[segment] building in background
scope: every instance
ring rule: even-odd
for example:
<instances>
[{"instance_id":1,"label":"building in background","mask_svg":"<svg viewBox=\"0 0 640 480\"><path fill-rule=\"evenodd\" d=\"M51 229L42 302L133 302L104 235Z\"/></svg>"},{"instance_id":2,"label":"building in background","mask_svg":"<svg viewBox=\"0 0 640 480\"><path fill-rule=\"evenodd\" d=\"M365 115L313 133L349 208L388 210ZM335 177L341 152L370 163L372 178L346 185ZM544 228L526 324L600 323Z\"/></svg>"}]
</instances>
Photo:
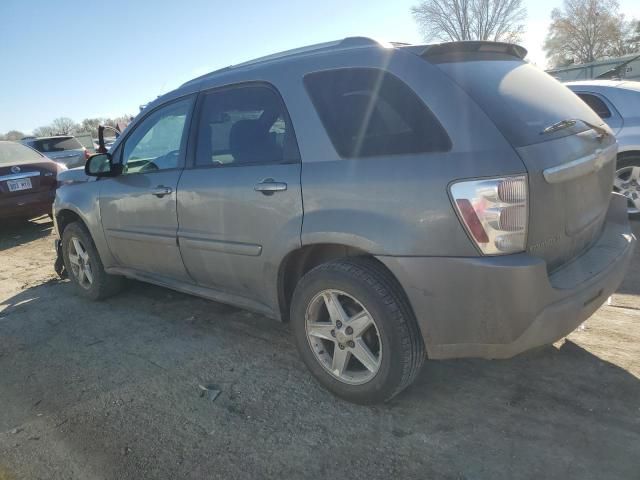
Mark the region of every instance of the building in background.
<instances>
[{"instance_id":1,"label":"building in background","mask_svg":"<svg viewBox=\"0 0 640 480\"><path fill-rule=\"evenodd\" d=\"M563 82L601 78L615 78L640 81L640 52L627 55L593 62L585 64L577 64L546 70L550 75Z\"/></svg>"}]
</instances>

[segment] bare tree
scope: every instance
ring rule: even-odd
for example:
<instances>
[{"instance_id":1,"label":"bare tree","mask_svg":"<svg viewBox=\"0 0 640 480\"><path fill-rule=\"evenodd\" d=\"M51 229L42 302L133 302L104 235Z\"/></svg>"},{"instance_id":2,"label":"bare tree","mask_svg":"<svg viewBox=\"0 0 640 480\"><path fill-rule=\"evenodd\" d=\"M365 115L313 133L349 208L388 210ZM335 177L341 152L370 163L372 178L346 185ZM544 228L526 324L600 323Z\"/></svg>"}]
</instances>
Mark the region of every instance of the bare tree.
<instances>
[{"instance_id":1,"label":"bare tree","mask_svg":"<svg viewBox=\"0 0 640 480\"><path fill-rule=\"evenodd\" d=\"M14 141L21 140L25 135L23 132L15 130L11 130L2 136L4 140Z\"/></svg>"},{"instance_id":2,"label":"bare tree","mask_svg":"<svg viewBox=\"0 0 640 480\"><path fill-rule=\"evenodd\" d=\"M55 131L53 133L66 135L75 133L78 129L79 126L70 118L66 117L60 117L53 120L51 124L51 128Z\"/></svg>"},{"instance_id":3,"label":"bare tree","mask_svg":"<svg viewBox=\"0 0 640 480\"><path fill-rule=\"evenodd\" d=\"M630 24L625 21L624 16L618 12L619 6L617 0L564 0L563 9L553 9L551 16L551 23L544 46L547 57L554 66L565 65L573 63L588 63L601 58L629 53L629 39L633 32Z\"/></svg>"},{"instance_id":4,"label":"bare tree","mask_svg":"<svg viewBox=\"0 0 640 480\"><path fill-rule=\"evenodd\" d=\"M47 126L43 126L35 128L33 131L33 135L37 137L42 137L51 136L55 134L56 133L53 128L52 126L48 125Z\"/></svg>"},{"instance_id":5,"label":"bare tree","mask_svg":"<svg viewBox=\"0 0 640 480\"><path fill-rule=\"evenodd\" d=\"M88 132L92 134L93 138L97 138L98 134L98 126L107 120L103 118L85 118L81 123L78 131L83 132Z\"/></svg>"},{"instance_id":6,"label":"bare tree","mask_svg":"<svg viewBox=\"0 0 640 480\"><path fill-rule=\"evenodd\" d=\"M516 42L520 40L524 30L524 22L526 18L526 10L523 4L523 0L425 0L411 8L412 15L418 24L426 41L438 40L443 41L485 40Z\"/></svg>"}]
</instances>

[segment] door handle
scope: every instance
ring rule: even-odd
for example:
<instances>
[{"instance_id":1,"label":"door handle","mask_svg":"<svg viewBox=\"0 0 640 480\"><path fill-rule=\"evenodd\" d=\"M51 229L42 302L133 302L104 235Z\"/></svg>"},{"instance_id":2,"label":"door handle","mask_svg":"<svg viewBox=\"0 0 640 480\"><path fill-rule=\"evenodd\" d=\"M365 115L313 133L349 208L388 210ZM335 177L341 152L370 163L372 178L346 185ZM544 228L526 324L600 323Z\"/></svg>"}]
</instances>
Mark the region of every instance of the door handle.
<instances>
[{"instance_id":1,"label":"door handle","mask_svg":"<svg viewBox=\"0 0 640 480\"><path fill-rule=\"evenodd\" d=\"M159 198L161 198L172 193L173 192L172 188L161 185L158 186L151 190L151 194Z\"/></svg>"},{"instance_id":2,"label":"door handle","mask_svg":"<svg viewBox=\"0 0 640 480\"><path fill-rule=\"evenodd\" d=\"M276 192L284 191L287 190L287 183L273 181L275 180L271 178L267 178L254 186L254 190L257 192L261 192L265 195L272 195Z\"/></svg>"}]
</instances>

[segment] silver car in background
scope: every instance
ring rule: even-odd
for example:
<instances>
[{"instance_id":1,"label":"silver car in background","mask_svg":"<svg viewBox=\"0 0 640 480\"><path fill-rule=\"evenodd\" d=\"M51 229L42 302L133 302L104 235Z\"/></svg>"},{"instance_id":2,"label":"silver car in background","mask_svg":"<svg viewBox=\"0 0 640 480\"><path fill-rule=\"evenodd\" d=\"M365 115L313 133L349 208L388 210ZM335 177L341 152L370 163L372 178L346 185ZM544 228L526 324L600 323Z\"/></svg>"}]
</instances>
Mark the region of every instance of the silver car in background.
<instances>
[{"instance_id":1,"label":"silver car in background","mask_svg":"<svg viewBox=\"0 0 640 480\"><path fill-rule=\"evenodd\" d=\"M48 137L26 138L20 142L34 149L43 154L48 158L69 168L79 167L84 165L89 156L89 151L74 137L69 135L67 136L54 136Z\"/></svg>"},{"instance_id":2,"label":"silver car in background","mask_svg":"<svg viewBox=\"0 0 640 480\"><path fill-rule=\"evenodd\" d=\"M628 200L628 211L632 218L639 219L640 215L640 82L632 81L608 80L590 80L566 83L566 85L593 109L609 126L615 134L618 142L618 154L614 190L625 196Z\"/></svg>"}]
</instances>

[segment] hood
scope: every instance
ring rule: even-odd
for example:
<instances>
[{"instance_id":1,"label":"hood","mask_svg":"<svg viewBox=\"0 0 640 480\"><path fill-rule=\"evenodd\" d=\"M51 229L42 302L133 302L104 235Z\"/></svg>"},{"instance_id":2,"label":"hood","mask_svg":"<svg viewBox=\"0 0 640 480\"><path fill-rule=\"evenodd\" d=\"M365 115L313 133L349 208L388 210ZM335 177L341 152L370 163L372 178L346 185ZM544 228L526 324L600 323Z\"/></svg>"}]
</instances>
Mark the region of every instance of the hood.
<instances>
[{"instance_id":1,"label":"hood","mask_svg":"<svg viewBox=\"0 0 640 480\"><path fill-rule=\"evenodd\" d=\"M95 181L95 178L87 176L85 173L84 167L79 167L62 171L58 173L58 182L62 185L78 183L82 183L90 181Z\"/></svg>"}]
</instances>

